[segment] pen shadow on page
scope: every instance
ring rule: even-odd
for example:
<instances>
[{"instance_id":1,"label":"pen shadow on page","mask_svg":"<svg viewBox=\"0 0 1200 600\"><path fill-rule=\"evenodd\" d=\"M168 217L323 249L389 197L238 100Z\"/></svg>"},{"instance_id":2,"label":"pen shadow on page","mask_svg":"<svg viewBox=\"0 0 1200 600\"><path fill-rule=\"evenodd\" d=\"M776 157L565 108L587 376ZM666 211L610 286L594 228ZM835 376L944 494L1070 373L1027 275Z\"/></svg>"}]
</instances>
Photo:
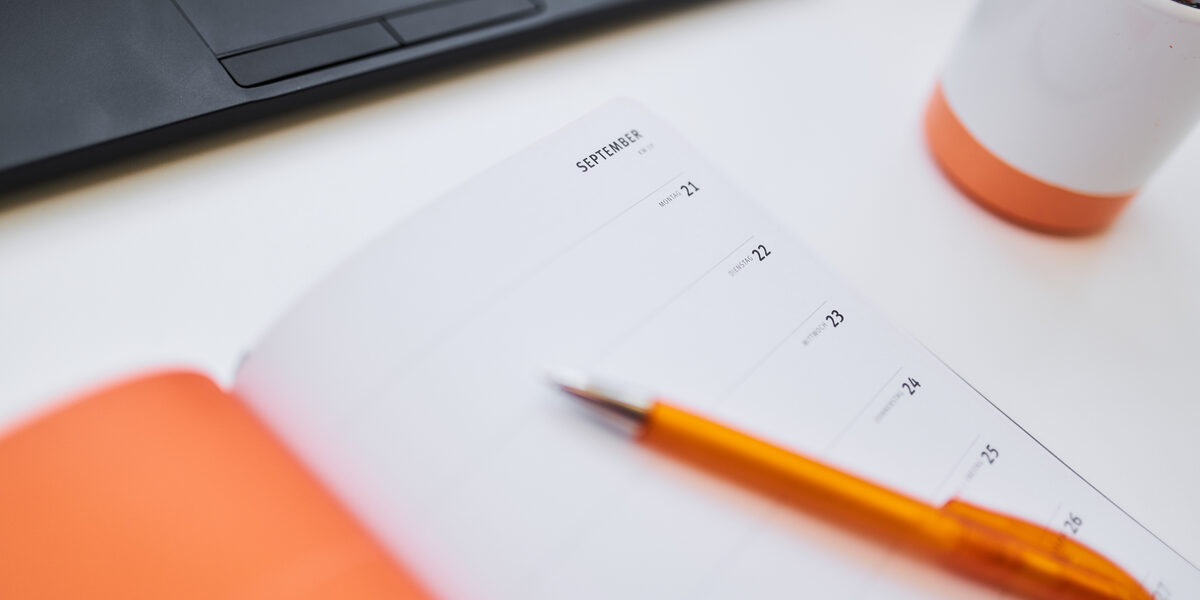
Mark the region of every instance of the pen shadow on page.
<instances>
[{"instance_id":1,"label":"pen shadow on page","mask_svg":"<svg viewBox=\"0 0 1200 600\"><path fill-rule=\"evenodd\" d=\"M683 597L699 599L726 598L719 576L735 566L741 553L756 543L770 544L775 551L781 543L788 549L834 562L831 568L821 570L822 574L867 572L873 575L852 581L842 581L839 589L854 588L837 597L855 600L870 600L902 586L906 593L899 596L928 599L998 598L1004 595L988 587L907 554L899 548L830 520L826 517L768 496L696 466L688 464L644 446L638 448L646 455L648 468L661 472L656 476L675 480L701 496L714 500L738 513L754 515L758 524L746 531L738 542L729 546L726 553ZM809 591L820 592L820 582L805 580L816 586Z\"/></svg>"},{"instance_id":2,"label":"pen shadow on page","mask_svg":"<svg viewBox=\"0 0 1200 600\"><path fill-rule=\"evenodd\" d=\"M636 439L638 431L638 424L609 412L598 410L593 407L577 401L566 400L570 402L569 409L572 413L572 417L584 420L611 435L621 437L628 438L631 442ZM562 395L563 392L555 392Z\"/></svg>"},{"instance_id":3,"label":"pen shadow on page","mask_svg":"<svg viewBox=\"0 0 1200 600\"><path fill-rule=\"evenodd\" d=\"M396 74L385 68L349 79L341 90L331 93L314 92L313 97L270 115L257 114L210 127L203 132L191 132L180 139L146 143L147 147L134 151L124 151L51 177L12 186L0 181L0 218L19 207L56 198L144 171L183 161L191 156L215 152L240 142L281 131L332 115L381 102L398 95L443 84L562 47L590 42L607 32L627 30L640 26L649 26L678 14L728 0L662 0L642 6L597 16L583 23L561 27L554 31L527 32L521 44L498 51L466 50L430 60L429 72Z\"/></svg>"}]
</instances>

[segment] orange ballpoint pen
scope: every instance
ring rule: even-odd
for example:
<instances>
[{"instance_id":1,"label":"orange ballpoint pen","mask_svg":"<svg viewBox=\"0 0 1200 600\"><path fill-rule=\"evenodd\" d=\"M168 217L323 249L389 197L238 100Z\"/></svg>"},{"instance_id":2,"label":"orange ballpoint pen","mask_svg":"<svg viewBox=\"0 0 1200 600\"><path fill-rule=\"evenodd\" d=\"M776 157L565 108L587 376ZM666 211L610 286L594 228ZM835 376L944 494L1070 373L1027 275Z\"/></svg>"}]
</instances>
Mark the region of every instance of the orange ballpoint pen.
<instances>
[{"instance_id":1,"label":"orange ballpoint pen","mask_svg":"<svg viewBox=\"0 0 1200 600\"><path fill-rule=\"evenodd\" d=\"M1065 534L954 499L939 508L665 403L651 396L640 395L566 371L553 374L552 379L564 390L634 428L641 443L770 496L786 504L817 514L1003 591L1038 600L1152 600L1154 596L1116 564Z\"/></svg>"}]
</instances>

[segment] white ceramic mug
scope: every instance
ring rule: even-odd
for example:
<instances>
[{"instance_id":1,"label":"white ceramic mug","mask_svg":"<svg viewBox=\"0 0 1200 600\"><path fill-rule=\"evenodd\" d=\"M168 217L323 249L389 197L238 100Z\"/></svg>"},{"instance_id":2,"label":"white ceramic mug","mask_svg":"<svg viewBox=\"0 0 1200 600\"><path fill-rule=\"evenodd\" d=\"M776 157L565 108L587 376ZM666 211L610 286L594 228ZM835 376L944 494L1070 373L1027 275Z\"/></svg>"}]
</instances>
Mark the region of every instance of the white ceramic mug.
<instances>
[{"instance_id":1,"label":"white ceramic mug","mask_svg":"<svg viewBox=\"0 0 1200 600\"><path fill-rule=\"evenodd\" d=\"M1108 225L1200 118L1200 6L1177 0L981 0L953 51L926 113L926 130L933 153L944 171L974 199L998 214L1028 226L1057 233L1090 233Z\"/></svg>"}]
</instances>

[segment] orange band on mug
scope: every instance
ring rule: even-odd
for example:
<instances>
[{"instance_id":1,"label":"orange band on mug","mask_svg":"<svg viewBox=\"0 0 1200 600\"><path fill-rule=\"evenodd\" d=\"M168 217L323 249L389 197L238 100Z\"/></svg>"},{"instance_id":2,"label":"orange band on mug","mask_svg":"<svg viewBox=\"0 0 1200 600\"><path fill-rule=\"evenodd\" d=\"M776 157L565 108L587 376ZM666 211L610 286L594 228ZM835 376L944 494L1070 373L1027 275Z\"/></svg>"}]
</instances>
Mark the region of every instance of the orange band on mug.
<instances>
[{"instance_id":1,"label":"orange band on mug","mask_svg":"<svg viewBox=\"0 0 1200 600\"><path fill-rule=\"evenodd\" d=\"M1136 192L1114 195L1098 195L1069 190L1038 179L1015 168L985 148L964 126L947 102L940 84L930 100L925 115L925 131L934 158L946 175L970 197L985 208L1007 219L1033 229L1057 234L1083 234L1095 232L1109 225Z\"/></svg>"}]
</instances>

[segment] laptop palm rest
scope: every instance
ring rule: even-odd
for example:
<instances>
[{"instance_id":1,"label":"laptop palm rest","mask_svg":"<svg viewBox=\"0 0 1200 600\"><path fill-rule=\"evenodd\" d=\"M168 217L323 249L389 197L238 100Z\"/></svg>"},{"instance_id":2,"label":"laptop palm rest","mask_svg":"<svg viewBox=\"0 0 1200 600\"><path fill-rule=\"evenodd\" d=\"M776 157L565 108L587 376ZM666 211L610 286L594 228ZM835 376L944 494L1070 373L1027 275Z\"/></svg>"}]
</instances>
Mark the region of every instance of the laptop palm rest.
<instances>
[{"instance_id":1,"label":"laptop palm rest","mask_svg":"<svg viewBox=\"0 0 1200 600\"><path fill-rule=\"evenodd\" d=\"M538 6L531 0L461 0L431 3L426 0L351 0L341 3L330 3L319 0L255 0L233 4L226 0L176 0L234 80L240 86L251 87L327 66L515 18L536 12Z\"/></svg>"}]
</instances>

